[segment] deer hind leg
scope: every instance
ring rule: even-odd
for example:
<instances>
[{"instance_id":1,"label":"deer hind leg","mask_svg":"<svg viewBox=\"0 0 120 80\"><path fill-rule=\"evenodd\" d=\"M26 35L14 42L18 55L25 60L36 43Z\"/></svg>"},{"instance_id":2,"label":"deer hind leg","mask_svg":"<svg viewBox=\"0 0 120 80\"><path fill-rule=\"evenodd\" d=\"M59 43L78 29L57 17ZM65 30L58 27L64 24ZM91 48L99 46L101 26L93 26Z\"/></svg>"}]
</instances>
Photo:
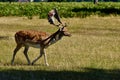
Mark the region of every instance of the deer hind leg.
<instances>
[{"instance_id":1,"label":"deer hind leg","mask_svg":"<svg viewBox=\"0 0 120 80\"><path fill-rule=\"evenodd\" d=\"M44 53L45 64L48 66L50 65L47 63L47 59L46 55L43 48L42 50L41 48L40 53L40 54L34 61L33 59L32 65L40 58L41 58Z\"/></svg>"},{"instance_id":2,"label":"deer hind leg","mask_svg":"<svg viewBox=\"0 0 120 80\"><path fill-rule=\"evenodd\" d=\"M30 65L30 61L27 53L29 48L29 46L25 46L24 52L23 52L28 62L28 65Z\"/></svg>"},{"instance_id":3,"label":"deer hind leg","mask_svg":"<svg viewBox=\"0 0 120 80\"><path fill-rule=\"evenodd\" d=\"M22 44L17 44L16 48L14 50L13 56L11 61L11 65L15 64L14 63L14 61L16 54L18 51L22 46Z\"/></svg>"}]
</instances>

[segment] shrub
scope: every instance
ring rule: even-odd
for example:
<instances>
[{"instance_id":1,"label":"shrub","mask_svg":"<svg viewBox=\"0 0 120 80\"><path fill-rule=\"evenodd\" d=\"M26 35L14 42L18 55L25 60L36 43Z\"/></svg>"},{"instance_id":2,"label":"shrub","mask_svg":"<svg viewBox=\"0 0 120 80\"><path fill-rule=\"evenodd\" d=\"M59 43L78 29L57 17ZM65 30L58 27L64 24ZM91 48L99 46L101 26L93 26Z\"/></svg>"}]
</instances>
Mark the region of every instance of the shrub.
<instances>
[{"instance_id":1,"label":"shrub","mask_svg":"<svg viewBox=\"0 0 120 80\"><path fill-rule=\"evenodd\" d=\"M39 18L45 18L47 17L47 13L52 9L54 8L54 7L58 9L61 17L84 17L92 15L98 15L102 16L109 15L120 15L120 3L113 3L111 2L107 3L103 2L105 3L100 3L96 5L92 4L94 3L88 2L63 2L59 3L55 2L48 3L46 2L30 3L16 3L18 2L10 4L8 3L0 3L0 16L26 16L31 19L33 15L34 16L39 16Z\"/></svg>"}]
</instances>

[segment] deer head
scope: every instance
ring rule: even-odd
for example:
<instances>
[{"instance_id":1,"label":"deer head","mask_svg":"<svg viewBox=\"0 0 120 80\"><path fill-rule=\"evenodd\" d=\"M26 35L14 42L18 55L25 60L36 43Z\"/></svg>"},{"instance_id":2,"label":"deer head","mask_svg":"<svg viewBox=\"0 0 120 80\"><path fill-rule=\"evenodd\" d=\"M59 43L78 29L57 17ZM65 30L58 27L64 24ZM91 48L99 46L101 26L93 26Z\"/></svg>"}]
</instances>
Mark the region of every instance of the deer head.
<instances>
[{"instance_id":1,"label":"deer head","mask_svg":"<svg viewBox=\"0 0 120 80\"><path fill-rule=\"evenodd\" d=\"M64 24L61 22L60 17L58 13L57 9L54 8L53 10L49 11L48 16L48 21L51 25L52 24L58 27L59 27L59 28L61 35L66 36L71 36L71 35L68 31L66 27L67 27L67 24L66 23ZM59 22L59 24L55 24L54 18L58 20L57 21Z\"/></svg>"},{"instance_id":2,"label":"deer head","mask_svg":"<svg viewBox=\"0 0 120 80\"><path fill-rule=\"evenodd\" d=\"M61 35L65 36L69 36L70 38L71 35L68 31L67 26L66 22L63 26L63 23L61 27L59 25L59 28Z\"/></svg>"}]
</instances>

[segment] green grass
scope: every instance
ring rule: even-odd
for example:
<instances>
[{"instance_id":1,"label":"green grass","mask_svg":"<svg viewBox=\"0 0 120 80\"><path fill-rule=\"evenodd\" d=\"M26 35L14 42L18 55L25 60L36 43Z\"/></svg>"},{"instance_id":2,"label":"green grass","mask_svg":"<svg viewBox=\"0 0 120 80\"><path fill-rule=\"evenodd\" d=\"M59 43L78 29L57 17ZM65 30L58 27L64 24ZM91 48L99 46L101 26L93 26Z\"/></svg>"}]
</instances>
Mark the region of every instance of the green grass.
<instances>
[{"instance_id":1,"label":"green grass","mask_svg":"<svg viewBox=\"0 0 120 80\"><path fill-rule=\"evenodd\" d=\"M61 40L55 44L50 46L46 51L48 58L48 62L50 65L49 67L45 66L43 56L35 65L31 66L28 66L22 49L17 53L14 66L11 66L10 63L15 45L16 45L13 37L16 31L22 30L26 29L26 30L30 29L42 31L47 31L45 32L51 33L56 32L57 28L49 24L46 19L38 19L38 17L35 17L31 20L28 19L24 17L0 17L0 70L0 80L119 80L120 78L120 25L120 16L112 17L114 16L106 17L90 16L92 17L82 18L62 18L62 22L63 21L68 23L68 28L72 35L71 37L65 37ZM30 49L28 53L31 61L36 57L39 55L39 49L31 48Z\"/></svg>"}]
</instances>

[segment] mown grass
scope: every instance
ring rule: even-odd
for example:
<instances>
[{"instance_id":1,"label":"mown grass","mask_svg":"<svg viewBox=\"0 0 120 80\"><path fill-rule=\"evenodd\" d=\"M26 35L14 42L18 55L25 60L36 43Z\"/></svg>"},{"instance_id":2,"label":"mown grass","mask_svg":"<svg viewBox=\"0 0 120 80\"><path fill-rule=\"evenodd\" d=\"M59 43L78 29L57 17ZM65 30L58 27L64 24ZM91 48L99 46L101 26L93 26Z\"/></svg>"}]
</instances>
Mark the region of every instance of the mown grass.
<instances>
[{"instance_id":1,"label":"mown grass","mask_svg":"<svg viewBox=\"0 0 120 80\"><path fill-rule=\"evenodd\" d=\"M78 18L66 18L68 19L63 18L62 20L68 23L68 28L72 35L72 37L65 37L60 41L46 49L46 52L48 57L48 61L50 65L51 66L47 67L44 65L44 61L43 57L34 65L29 67L23 53L22 54L23 50L22 48L17 54L15 61L15 65L11 67L10 63L15 45L16 45L13 37L16 31L20 30L29 29L47 31L45 32L51 33L56 32L57 28L49 24L46 19L39 19L35 17L31 20L28 19L23 17L1 17L0 20L0 50L0 80L119 80L120 78L120 59L119 61L120 55L120 16L114 17L113 16L109 17L104 17L90 16L92 17L82 18L84 19ZM30 47L29 53L28 53L31 60L31 61L36 57L39 55L39 49L31 48Z\"/></svg>"}]
</instances>

